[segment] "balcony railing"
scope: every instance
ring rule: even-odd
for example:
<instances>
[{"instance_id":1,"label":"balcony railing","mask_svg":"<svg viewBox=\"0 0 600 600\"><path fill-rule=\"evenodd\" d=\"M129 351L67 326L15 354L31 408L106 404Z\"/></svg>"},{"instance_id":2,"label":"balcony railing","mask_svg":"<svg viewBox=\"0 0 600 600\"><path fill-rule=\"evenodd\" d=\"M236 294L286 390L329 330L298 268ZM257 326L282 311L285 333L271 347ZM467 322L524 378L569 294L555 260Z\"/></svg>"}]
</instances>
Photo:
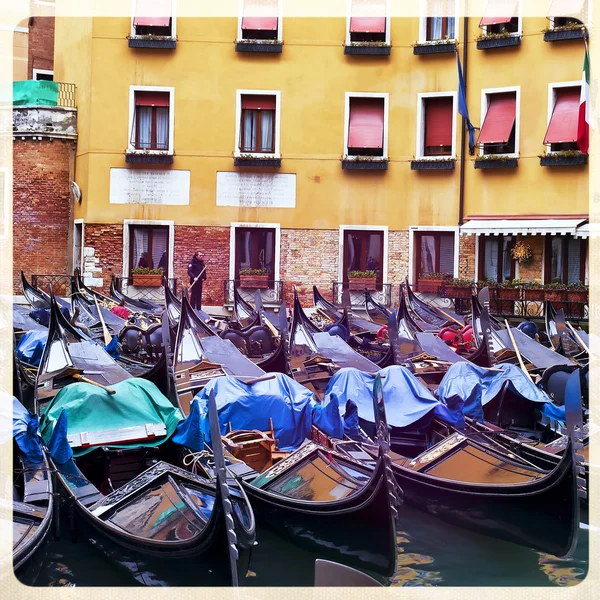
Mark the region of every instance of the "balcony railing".
<instances>
[{"instance_id":1,"label":"balcony railing","mask_svg":"<svg viewBox=\"0 0 600 600\"><path fill-rule=\"evenodd\" d=\"M348 282L332 282L332 300L334 304L341 304L342 300L342 295L345 290L349 290L351 307L360 308L365 306L365 294L364 289L351 289ZM385 284L378 284L374 290L369 290L371 297L378 303L388 307L392 305L392 284L387 283Z\"/></svg>"},{"instance_id":2,"label":"balcony railing","mask_svg":"<svg viewBox=\"0 0 600 600\"><path fill-rule=\"evenodd\" d=\"M234 290L236 287L240 295L245 301L254 306L255 302L255 293L259 289L264 307L279 307L283 300L284 281L269 280L266 288L248 287L240 287L240 279L236 280L224 280L224 306L232 306L234 299Z\"/></svg>"},{"instance_id":3,"label":"balcony railing","mask_svg":"<svg viewBox=\"0 0 600 600\"><path fill-rule=\"evenodd\" d=\"M71 295L73 276L58 274L31 274L31 282L33 286L49 294L52 292L55 295L61 297L67 297Z\"/></svg>"},{"instance_id":4,"label":"balcony railing","mask_svg":"<svg viewBox=\"0 0 600 600\"><path fill-rule=\"evenodd\" d=\"M164 288L162 284L154 286L140 285L135 285L133 277L114 277L115 288L122 293L134 299L148 300L162 304L164 303ZM177 278L168 278L168 287L173 291L176 296L181 295L181 280Z\"/></svg>"}]
</instances>

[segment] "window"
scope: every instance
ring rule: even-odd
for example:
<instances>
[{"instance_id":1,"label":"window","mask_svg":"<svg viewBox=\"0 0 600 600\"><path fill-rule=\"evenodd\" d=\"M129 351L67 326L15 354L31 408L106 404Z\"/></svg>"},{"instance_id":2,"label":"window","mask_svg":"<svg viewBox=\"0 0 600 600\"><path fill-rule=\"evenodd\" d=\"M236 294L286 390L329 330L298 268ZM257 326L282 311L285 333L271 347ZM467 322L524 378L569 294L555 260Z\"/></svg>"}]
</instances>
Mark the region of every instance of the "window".
<instances>
[{"instance_id":1,"label":"window","mask_svg":"<svg viewBox=\"0 0 600 600\"><path fill-rule=\"evenodd\" d=\"M242 8L239 29L239 39L246 40L282 40L281 28L280 0L242 0Z\"/></svg>"},{"instance_id":2,"label":"window","mask_svg":"<svg viewBox=\"0 0 600 600\"><path fill-rule=\"evenodd\" d=\"M388 107L388 94L352 94L346 93L346 141L345 154L349 156L373 156L387 159L387 129Z\"/></svg>"},{"instance_id":3,"label":"window","mask_svg":"<svg viewBox=\"0 0 600 600\"><path fill-rule=\"evenodd\" d=\"M356 230L346 230L343 231L343 282L348 284L348 273L351 271L363 271L372 270L376 272L376 285L379 290L383 282L384 266L384 231Z\"/></svg>"},{"instance_id":4,"label":"window","mask_svg":"<svg viewBox=\"0 0 600 600\"><path fill-rule=\"evenodd\" d=\"M48 81L53 81L53 71L49 70L33 69L33 80L37 80L37 81L41 80Z\"/></svg>"},{"instance_id":5,"label":"window","mask_svg":"<svg viewBox=\"0 0 600 600\"><path fill-rule=\"evenodd\" d=\"M478 141L482 155L497 155L518 156L519 122L519 88L502 88L504 89L482 91L482 125Z\"/></svg>"},{"instance_id":6,"label":"window","mask_svg":"<svg viewBox=\"0 0 600 600\"><path fill-rule=\"evenodd\" d=\"M417 115L418 129L416 158L455 157L456 153L455 144L455 116L457 112L455 93L432 93L430 94L419 94L419 101Z\"/></svg>"},{"instance_id":7,"label":"window","mask_svg":"<svg viewBox=\"0 0 600 600\"><path fill-rule=\"evenodd\" d=\"M484 13L479 25L487 35L492 34L511 33L509 34L520 35L522 30L521 21L521 4L520 0L487 0L485 6Z\"/></svg>"},{"instance_id":8,"label":"window","mask_svg":"<svg viewBox=\"0 0 600 600\"><path fill-rule=\"evenodd\" d=\"M140 87L130 86L130 143L129 152L142 151L173 152L173 100L174 88Z\"/></svg>"},{"instance_id":9,"label":"window","mask_svg":"<svg viewBox=\"0 0 600 600\"><path fill-rule=\"evenodd\" d=\"M544 279L546 284L554 282L558 282L566 284L574 283L580 281L585 282L586 264L588 246L587 239L583 239L575 238L569 235L559 236L546 236L545 245L545 255L544 264L545 268Z\"/></svg>"},{"instance_id":10,"label":"window","mask_svg":"<svg viewBox=\"0 0 600 600\"><path fill-rule=\"evenodd\" d=\"M570 150L578 151L577 138L579 108L581 89L581 85L557 84L549 84L549 125L543 142L548 146L548 150L552 152Z\"/></svg>"},{"instance_id":11,"label":"window","mask_svg":"<svg viewBox=\"0 0 600 600\"><path fill-rule=\"evenodd\" d=\"M421 0L420 43L442 40L457 40L457 0Z\"/></svg>"},{"instance_id":12,"label":"window","mask_svg":"<svg viewBox=\"0 0 600 600\"><path fill-rule=\"evenodd\" d=\"M589 21L588 14L588 4L587 0L553 0L550 6L547 17L550 21L553 28L563 27L575 25L582 25Z\"/></svg>"},{"instance_id":13,"label":"window","mask_svg":"<svg viewBox=\"0 0 600 600\"><path fill-rule=\"evenodd\" d=\"M275 247L276 231L274 228L251 227L235 227L235 275L234 279L239 279L240 270L247 269L266 269L270 279L274 279L275 273L274 263L276 259Z\"/></svg>"},{"instance_id":14,"label":"window","mask_svg":"<svg viewBox=\"0 0 600 600\"><path fill-rule=\"evenodd\" d=\"M278 157L280 150L280 92L268 91L255 91L237 90L237 111L238 117L236 127L236 149L235 156L246 154L256 154L262 156Z\"/></svg>"},{"instance_id":15,"label":"window","mask_svg":"<svg viewBox=\"0 0 600 600\"><path fill-rule=\"evenodd\" d=\"M511 254L511 250L516 240L514 236L479 236L479 271L478 275L479 279L491 279L497 282L501 282L505 280L511 280L515 278L515 262L512 258Z\"/></svg>"},{"instance_id":16,"label":"window","mask_svg":"<svg viewBox=\"0 0 600 600\"><path fill-rule=\"evenodd\" d=\"M421 275L425 273L442 273L449 276L454 276L455 250L455 232L431 232L415 232L414 237L415 258L414 264L416 280Z\"/></svg>"},{"instance_id":17,"label":"window","mask_svg":"<svg viewBox=\"0 0 600 600\"><path fill-rule=\"evenodd\" d=\"M389 12L388 0L350 0L350 6L348 22L346 45L349 45L354 42L378 42L390 44L389 19L390 10Z\"/></svg>"},{"instance_id":18,"label":"window","mask_svg":"<svg viewBox=\"0 0 600 600\"><path fill-rule=\"evenodd\" d=\"M129 269L130 273L133 268L143 267L152 268L163 268L166 274L168 273L169 257L168 258L169 246L169 226L136 225L134 226L129 226Z\"/></svg>"},{"instance_id":19,"label":"window","mask_svg":"<svg viewBox=\"0 0 600 600\"><path fill-rule=\"evenodd\" d=\"M156 36L175 37L175 27L174 0L134 0L131 36L146 36L151 35Z\"/></svg>"}]
</instances>

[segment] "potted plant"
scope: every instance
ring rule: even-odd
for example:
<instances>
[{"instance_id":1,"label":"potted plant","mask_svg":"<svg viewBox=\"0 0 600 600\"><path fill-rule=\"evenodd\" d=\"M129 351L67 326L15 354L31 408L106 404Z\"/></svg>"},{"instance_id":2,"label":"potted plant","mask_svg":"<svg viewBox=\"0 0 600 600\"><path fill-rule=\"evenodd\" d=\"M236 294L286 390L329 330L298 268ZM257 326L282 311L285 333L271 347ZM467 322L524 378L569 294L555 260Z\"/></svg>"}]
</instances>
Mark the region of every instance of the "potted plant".
<instances>
[{"instance_id":1,"label":"potted plant","mask_svg":"<svg viewBox=\"0 0 600 600\"><path fill-rule=\"evenodd\" d=\"M544 300L544 286L540 283L536 281L530 281L523 284L523 294L524 300L533 301L540 301Z\"/></svg>"},{"instance_id":2,"label":"potted plant","mask_svg":"<svg viewBox=\"0 0 600 600\"><path fill-rule=\"evenodd\" d=\"M133 280L132 285L142 287L158 287L162 286L162 281L164 273L163 269L142 267L138 267L131 270Z\"/></svg>"},{"instance_id":3,"label":"potted plant","mask_svg":"<svg viewBox=\"0 0 600 600\"><path fill-rule=\"evenodd\" d=\"M268 281L269 273L264 267L259 269L242 269L239 271L240 283L240 288L249 288L264 289L268 288Z\"/></svg>"},{"instance_id":4,"label":"potted plant","mask_svg":"<svg viewBox=\"0 0 600 600\"><path fill-rule=\"evenodd\" d=\"M473 288L474 284L472 280L465 278L453 278L448 280L443 284L443 288L445 291L445 296L451 298L470 298L473 292Z\"/></svg>"},{"instance_id":5,"label":"potted plant","mask_svg":"<svg viewBox=\"0 0 600 600\"><path fill-rule=\"evenodd\" d=\"M588 288L581 280L568 285L566 294L568 305L569 303L568 310L569 316L575 318L583 318L584 314L584 308L588 301Z\"/></svg>"},{"instance_id":6,"label":"potted plant","mask_svg":"<svg viewBox=\"0 0 600 600\"><path fill-rule=\"evenodd\" d=\"M418 275L417 284L417 291L421 292L438 293L441 286L448 277L446 274L437 272L431 272L429 273L422 273Z\"/></svg>"},{"instance_id":7,"label":"potted plant","mask_svg":"<svg viewBox=\"0 0 600 600\"><path fill-rule=\"evenodd\" d=\"M490 287L490 298L495 300L495 306L497 314L514 314L514 303L520 299L520 291L521 281L518 279L508 280L503 281L500 283Z\"/></svg>"},{"instance_id":8,"label":"potted plant","mask_svg":"<svg viewBox=\"0 0 600 600\"><path fill-rule=\"evenodd\" d=\"M369 290L374 290L376 286L376 282L377 272L372 270L361 271L356 270L348 272L349 290L364 290L365 288Z\"/></svg>"},{"instance_id":9,"label":"potted plant","mask_svg":"<svg viewBox=\"0 0 600 600\"><path fill-rule=\"evenodd\" d=\"M552 302L554 308L558 310L562 307L566 312L566 294L567 286L559 281L556 280L545 286L545 300Z\"/></svg>"}]
</instances>

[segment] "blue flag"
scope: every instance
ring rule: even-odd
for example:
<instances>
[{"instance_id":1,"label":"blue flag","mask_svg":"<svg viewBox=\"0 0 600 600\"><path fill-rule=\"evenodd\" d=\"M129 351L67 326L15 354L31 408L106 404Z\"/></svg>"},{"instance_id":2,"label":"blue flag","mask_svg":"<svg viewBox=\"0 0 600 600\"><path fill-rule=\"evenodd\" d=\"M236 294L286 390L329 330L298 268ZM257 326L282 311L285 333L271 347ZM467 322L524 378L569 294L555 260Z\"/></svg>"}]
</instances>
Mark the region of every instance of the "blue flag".
<instances>
[{"instance_id":1,"label":"blue flag","mask_svg":"<svg viewBox=\"0 0 600 600\"><path fill-rule=\"evenodd\" d=\"M470 152L473 151L475 144L475 129L470 120L467 106L465 84L463 76L462 69L458 52L456 52L458 71L459 86L458 95L458 113L465 118L467 126L469 130L469 144Z\"/></svg>"}]
</instances>

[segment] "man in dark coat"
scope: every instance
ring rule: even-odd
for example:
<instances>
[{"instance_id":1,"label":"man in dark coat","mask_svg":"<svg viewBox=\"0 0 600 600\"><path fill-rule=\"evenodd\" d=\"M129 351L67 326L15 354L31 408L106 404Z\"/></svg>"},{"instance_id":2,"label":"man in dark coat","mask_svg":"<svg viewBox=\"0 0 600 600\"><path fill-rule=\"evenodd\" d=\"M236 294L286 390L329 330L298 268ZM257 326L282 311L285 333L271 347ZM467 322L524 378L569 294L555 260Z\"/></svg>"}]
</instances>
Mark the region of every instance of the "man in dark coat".
<instances>
[{"instance_id":1,"label":"man in dark coat","mask_svg":"<svg viewBox=\"0 0 600 600\"><path fill-rule=\"evenodd\" d=\"M201 309L201 302L203 281L206 280L206 267L203 258L203 253L197 250L188 266L188 276L190 277L191 291L191 298L190 300L192 308Z\"/></svg>"}]
</instances>

